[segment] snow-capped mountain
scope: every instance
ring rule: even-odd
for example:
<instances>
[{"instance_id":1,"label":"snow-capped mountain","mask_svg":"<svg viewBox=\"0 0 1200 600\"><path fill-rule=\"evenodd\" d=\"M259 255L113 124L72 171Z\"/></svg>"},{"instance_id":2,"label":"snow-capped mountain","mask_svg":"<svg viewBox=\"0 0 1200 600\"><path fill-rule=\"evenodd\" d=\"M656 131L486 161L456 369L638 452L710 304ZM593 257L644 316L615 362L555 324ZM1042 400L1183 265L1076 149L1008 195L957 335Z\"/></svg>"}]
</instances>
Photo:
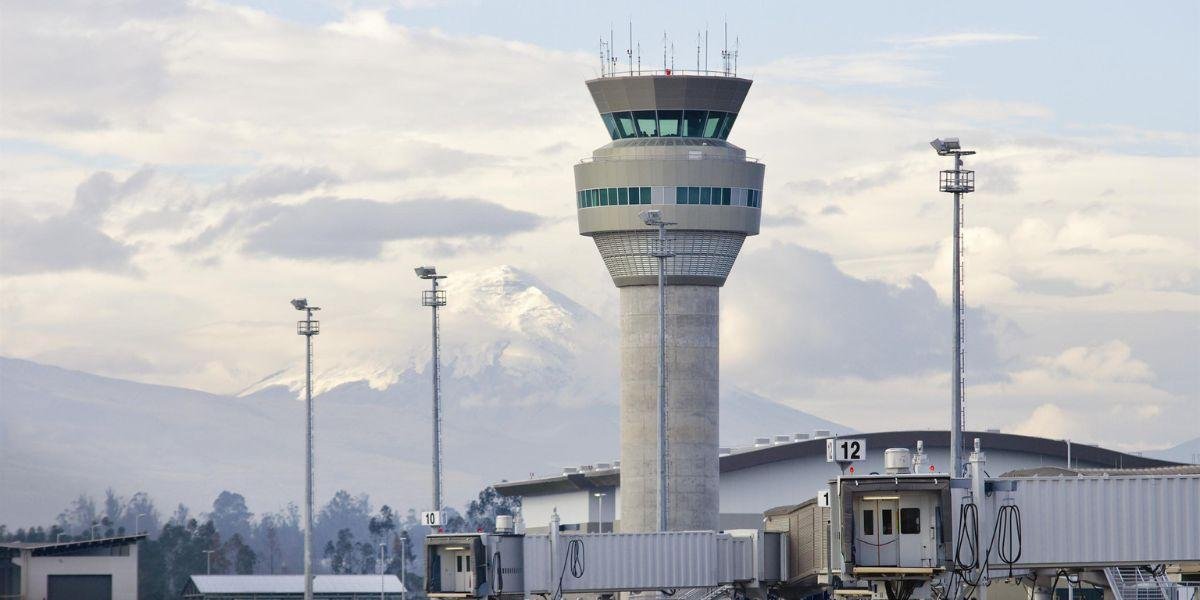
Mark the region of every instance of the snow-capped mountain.
<instances>
[{"instance_id":1,"label":"snow-capped mountain","mask_svg":"<svg viewBox=\"0 0 1200 600\"><path fill-rule=\"evenodd\" d=\"M0 479L0 523L45 522L81 491L97 495L110 486L126 494L144 489L165 506L181 501L201 511L225 488L245 495L254 510L269 511L300 498L303 485L303 367L272 373L233 396L107 378L14 359L0 359ZM451 301L445 310L443 362L446 499L459 506L490 482L556 472L562 467L618 459L618 375L616 326L518 269L503 267L446 280ZM420 509L428 505L430 429L429 345L427 341L385 353L323 357L317 362L315 412L317 499L328 498L338 489L369 493L375 502ZM848 429L741 390L728 381L722 385L721 443L737 447L767 434Z\"/></svg>"}]
</instances>

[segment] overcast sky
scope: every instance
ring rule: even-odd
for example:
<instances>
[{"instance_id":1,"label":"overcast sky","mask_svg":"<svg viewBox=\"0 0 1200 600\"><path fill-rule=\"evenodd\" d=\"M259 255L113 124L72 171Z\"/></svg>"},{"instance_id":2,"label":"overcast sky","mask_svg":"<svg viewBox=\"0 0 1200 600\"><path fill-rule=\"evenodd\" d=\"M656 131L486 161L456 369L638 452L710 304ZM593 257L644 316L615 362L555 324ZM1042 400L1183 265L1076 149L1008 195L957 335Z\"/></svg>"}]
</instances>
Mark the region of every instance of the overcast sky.
<instances>
[{"instance_id":1,"label":"overcast sky","mask_svg":"<svg viewBox=\"0 0 1200 600\"><path fill-rule=\"evenodd\" d=\"M427 315L416 308L415 263L463 274L511 264L610 320L617 295L590 242L576 233L571 165L608 139L582 82L598 74L597 43L613 25L624 48L630 17L645 66L661 66L664 28L680 67L694 66L697 32L709 26L709 65L717 65L724 16L740 45L739 72L756 80L730 140L767 164L762 235L748 241L722 296L722 376L764 396L860 429L944 425L949 388L949 197L937 192L937 170L950 166L926 145L932 137L956 135L977 151L978 191L967 199L968 425L1105 443L1122 448L1169 446L1200 431L1200 10L1195 2L870 3L560 2L323 1L6 2L0 9L0 354L108 375L230 394L296 361L288 298L305 295L326 306L322 347L328 354L387 353L427 333Z\"/></svg>"}]
</instances>

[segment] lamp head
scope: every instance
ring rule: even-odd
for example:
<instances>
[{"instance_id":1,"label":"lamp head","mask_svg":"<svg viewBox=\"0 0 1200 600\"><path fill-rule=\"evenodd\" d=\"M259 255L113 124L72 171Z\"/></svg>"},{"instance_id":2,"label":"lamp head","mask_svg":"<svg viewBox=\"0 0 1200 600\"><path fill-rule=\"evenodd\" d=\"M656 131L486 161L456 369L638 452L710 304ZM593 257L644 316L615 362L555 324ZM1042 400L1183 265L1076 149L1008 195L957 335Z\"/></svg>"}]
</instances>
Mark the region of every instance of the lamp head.
<instances>
[{"instance_id":1,"label":"lamp head","mask_svg":"<svg viewBox=\"0 0 1200 600\"><path fill-rule=\"evenodd\" d=\"M647 226L654 226L662 223L661 210L644 210L639 213L639 216Z\"/></svg>"},{"instance_id":2,"label":"lamp head","mask_svg":"<svg viewBox=\"0 0 1200 600\"><path fill-rule=\"evenodd\" d=\"M934 140L930 142L930 145L937 151L939 155L946 155L962 149L958 137L949 137L944 139L940 138Z\"/></svg>"},{"instance_id":3,"label":"lamp head","mask_svg":"<svg viewBox=\"0 0 1200 600\"><path fill-rule=\"evenodd\" d=\"M307 298L291 299L291 303L296 310L306 310L308 307Z\"/></svg>"},{"instance_id":4,"label":"lamp head","mask_svg":"<svg viewBox=\"0 0 1200 600\"><path fill-rule=\"evenodd\" d=\"M436 277L436 268L432 266L421 266L414 269L415 272L418 277L424 279L430 279Z\"/></svg>"}]
</instances>

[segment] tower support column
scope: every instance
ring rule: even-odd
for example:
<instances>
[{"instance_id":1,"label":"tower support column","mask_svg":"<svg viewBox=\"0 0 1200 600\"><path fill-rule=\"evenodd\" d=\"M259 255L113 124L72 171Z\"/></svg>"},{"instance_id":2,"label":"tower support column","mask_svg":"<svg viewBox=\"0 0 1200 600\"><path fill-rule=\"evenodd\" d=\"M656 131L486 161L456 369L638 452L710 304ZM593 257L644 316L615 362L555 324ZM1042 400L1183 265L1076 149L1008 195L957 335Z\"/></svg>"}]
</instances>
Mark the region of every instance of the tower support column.
<instances>
[{"instance_id":1,"label":"tower support column","mask_svg":"<svg viewBox=\"0 0 1200 600\"><path fill-rule=\"evenodd\" d=\"M696 285L666 285L666 362L668 465L668 530L715 530L719 528L718 447L719 380L719 287ZM620 287L621 365L621 532L650 532L658 529L658 503L659 469L657 448L658 430L658 286L641 285Z\"/></svg>"}]
</instances>

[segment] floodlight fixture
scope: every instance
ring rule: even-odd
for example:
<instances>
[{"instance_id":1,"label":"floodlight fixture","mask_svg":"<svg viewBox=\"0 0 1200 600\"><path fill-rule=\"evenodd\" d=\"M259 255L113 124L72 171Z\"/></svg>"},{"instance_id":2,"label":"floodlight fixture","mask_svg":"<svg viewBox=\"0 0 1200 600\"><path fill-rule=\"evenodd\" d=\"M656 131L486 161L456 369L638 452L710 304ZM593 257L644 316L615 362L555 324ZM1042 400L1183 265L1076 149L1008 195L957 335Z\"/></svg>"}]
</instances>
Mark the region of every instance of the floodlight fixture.
<instances>
[{"instance_id":1,"label":"floodlight fixture","mask_svg":"<svg viewBox=\"0 0 1200 600\"><path fill-rule=\"evenodd\" d=\"M931 147L933 147L938 154L944 156L954 155L959 156L976 154L974 150L962 150L959 138L955 137L950 137L946 138L939 138L930 142Z\"/></svg>"},{"instance_id":2,"label":"floodlight fixture","mask_svg":"<svg viewBox=\"0 0 1200 600\"><path fill-rule=\"evenodd\" d=\"M653 226L658 225L661 221L661 210L644 210L639 213L639 216L647 226Z\"/></svg>"},{"instance_id":3,"label":"floodlight fixture","mask_svg":"<svg viewBox=\"0 0 1200 600\"><path fill-rule=\"evenodd\" d=\"M307 307L307 298L300 298L291 300L291 304L298 310L305 310Z\"/></svg>"},{"instance_id":4,"label":"floodlight fixture","mask_svg":"<svg viewBox=\"0 0 1200 600\"><path fill-rule=\"evenodd\" d=\"M439 279L444 278L447 276L437 274L436 268L433 266L421 266L414 269L417 276L422 279Z\"/></svg>"}]
</instances>

